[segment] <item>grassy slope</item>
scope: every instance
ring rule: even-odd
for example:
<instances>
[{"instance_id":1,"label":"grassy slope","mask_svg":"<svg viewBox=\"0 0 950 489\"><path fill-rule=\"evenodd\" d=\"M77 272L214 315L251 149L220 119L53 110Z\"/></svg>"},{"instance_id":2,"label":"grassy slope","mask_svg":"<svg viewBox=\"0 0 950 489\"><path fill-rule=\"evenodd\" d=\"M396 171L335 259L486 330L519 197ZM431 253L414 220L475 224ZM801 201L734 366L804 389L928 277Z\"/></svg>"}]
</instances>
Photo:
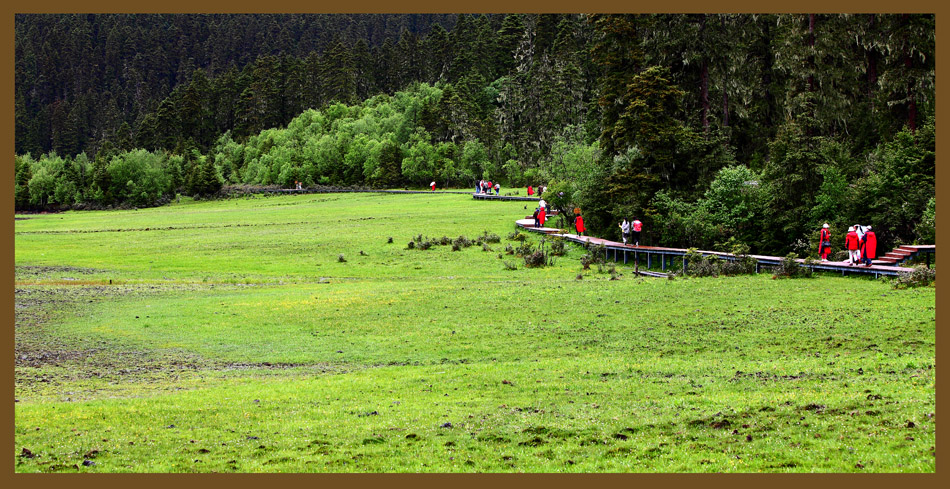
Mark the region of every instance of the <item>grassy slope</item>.
<instances>
[{"instance_id":1,"label":"grassy slope","mask_svg":"<svg viewBox=\"0 0 950 489\"><path fill-rule=\"evenodd\" d=\"M265 198L184 204L159 209L32 216L15 224L18 304L17 348L35 361L17 363L16 471L935 471L934 289L894 290L884 283L857 278L824 277L793 281L756 277L661 280L624 277L615 282L589 270L577 281L579 248L546 269L503 270L505 240L491 248L407 250L405 244L416 234L475 237L486 230L505 237L525 204L473 201L466 196L349 194ZM21 457L23 447L38 456Z\"/></svg>"}]
</instances>

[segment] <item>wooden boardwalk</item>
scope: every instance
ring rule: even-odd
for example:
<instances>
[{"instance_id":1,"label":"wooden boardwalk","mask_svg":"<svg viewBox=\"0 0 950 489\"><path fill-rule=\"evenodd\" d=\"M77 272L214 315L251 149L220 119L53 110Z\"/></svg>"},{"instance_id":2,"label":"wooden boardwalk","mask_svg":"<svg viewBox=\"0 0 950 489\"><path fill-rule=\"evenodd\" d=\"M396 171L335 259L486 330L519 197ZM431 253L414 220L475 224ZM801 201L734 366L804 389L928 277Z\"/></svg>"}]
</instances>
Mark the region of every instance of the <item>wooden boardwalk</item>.
<instances>
[{"instance_id":1,"label":"wooden boardwalk","mask_svg":"<svg viewBox=\"0 0 950 489\"><path fill-rule=\"evenodd\" d=\"M529 231L560 237L569 241L581 244L588 244L604 247L605 258L628 263L631 259L638 264L645 262L647 268L652 268L654 260L659 259L662 271L673 267L674 258L679 257L682 271L685 272L688 262L686 249L646 246L633 246L601 238L564 233L558 228L545 227L535 228L533 218L516 220L516 225ZM892 276L910 272L911 268L897 266L878 260L872 260L872 266L850 266L847 261L837 262L817 262L807 266L813 270L835 272L845 275L854 273ZM756 271L759 272L762 266L771 267L780 265L784 257L761 255L748 255L756 260ZM714 255L727 260L734 260L735 256L729 253L701 250L696 251L704 256ZM796 259L798 263L804 265L806 260ZM935 245L930 245L931 252L935 252Z\"/></svg>"},{"instance_id":2,"label":"wooden boardwalk","mask_svg":"<svg viewBox=\"0 0 950 489\"><path fill-rule=\"evenodd\" d=\"M471 192L465 191L433 190L397 190L375 189L358 189L336 188L315 188L293 189L284 189L262 188L251 191L241 191L239 192L254 193L289 194L331 193L383 193L406 194L470 194Z\"/></svg>"},{"instance_id":3,"label":"wooden boardwalk","mask_svg":"<svg viewBox=\"0 0 950 489\"><path fill-rule=\"evenodd\" d=\"M532 201L536 202L539 201L539 197L534 196L528 197L504 195L499 195L476 193L472 193L473 198L477 200L490 200L513 201Z\"/></svg>"}]
</instances>

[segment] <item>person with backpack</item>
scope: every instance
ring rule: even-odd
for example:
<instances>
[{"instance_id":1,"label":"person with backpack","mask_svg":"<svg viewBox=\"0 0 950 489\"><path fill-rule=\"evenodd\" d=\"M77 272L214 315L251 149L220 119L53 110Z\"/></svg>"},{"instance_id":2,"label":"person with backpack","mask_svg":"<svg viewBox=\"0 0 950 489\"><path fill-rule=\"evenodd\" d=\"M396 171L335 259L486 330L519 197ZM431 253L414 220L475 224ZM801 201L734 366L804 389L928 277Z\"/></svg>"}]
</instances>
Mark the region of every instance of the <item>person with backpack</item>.
<instances>
[{"instance_id":1,"label":"person with backpack","mask_svg":"<svg viewBox=\"0 0 950 489\"><path fill-rule=\"evenodd\" d=\"M642 222L635 218L631 225L632 236L635 246L639 246L639 241L640 233L642 229Z\"/></svg>"},{"instance_id":2,"label":"person with backpack","mask_svg":"<svg viewBox=\"0 0 950 489\"><path fill-rule=\"evenodd\" d=\"M819 254L821 258L821 261L827 261L827 257L830 251L830 233L829 224L825 223L822 228L820 232L819 245Z\"/></svg>"},{"instance_id":3,"label":"person with backpack","mask_svg":"<svg viewBox=\"0 0 950 489\"><path fill-rule=\"evenodd\" d=\"M500 184L496 183L494 186L496 196L500 194Z\"/></svg>"},{"instance_id":4,"label":"person with backpack","mask_svg":"<svg viewBox=\"0 0 950 489\"><path fill-rule=\"evenodd\" d=\"M623 244L626 245L628 241L630 233L630 224L625 217L619 225L621 229Z\"/></svg>"},{"instance_id":5,"label":"person with backpack","mask_svg":"<svg viewBox=\"0 0 950 489\"><path fill-rule=\"evenodd\" d=\"M534 227L540 227L539 218L539 209L541 208L536 208L533 213L534 225Z\"/></svg>"}]
</instances>

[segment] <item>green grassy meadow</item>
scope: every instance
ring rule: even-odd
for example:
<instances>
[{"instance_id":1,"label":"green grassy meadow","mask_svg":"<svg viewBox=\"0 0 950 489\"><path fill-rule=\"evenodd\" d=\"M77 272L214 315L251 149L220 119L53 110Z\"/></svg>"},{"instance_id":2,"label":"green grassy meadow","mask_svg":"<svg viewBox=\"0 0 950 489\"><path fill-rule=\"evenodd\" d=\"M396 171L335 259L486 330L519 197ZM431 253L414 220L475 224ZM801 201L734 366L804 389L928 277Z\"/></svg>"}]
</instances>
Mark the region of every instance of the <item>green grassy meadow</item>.
<instances>
[{"instance_id":1,"label":"green grassy meadow","mask_svg":"<svg viewBox=\"0 0 950 489\"><path fill-rule=\"evenodd\" d=\"M726 278L641 279L619 264L620 280L579 265L585 250L574 245L551 266L531 269L504 251L514 221L528 214L524 203L475 201L467 195L436 194L314 194L181 203L150 209L19 215L15 225L16 302L15 465L16 472L935 472L935 288L895 290L886 281L825 275L807 279L775 280L768 274ZM476 238L485 231L499 235L502 242L453 251L447 246L407 250L414 235Z\"/></svg>"}]
</instances>

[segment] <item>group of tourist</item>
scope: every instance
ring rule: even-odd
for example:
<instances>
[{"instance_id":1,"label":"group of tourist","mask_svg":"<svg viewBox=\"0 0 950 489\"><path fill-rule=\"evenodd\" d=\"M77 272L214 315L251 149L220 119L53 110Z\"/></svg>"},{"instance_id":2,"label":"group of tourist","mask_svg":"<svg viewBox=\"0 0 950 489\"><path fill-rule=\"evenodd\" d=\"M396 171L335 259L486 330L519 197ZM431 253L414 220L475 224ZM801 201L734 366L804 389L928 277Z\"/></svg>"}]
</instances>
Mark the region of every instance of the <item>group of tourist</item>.
<instances>
[{"instance_id":1,"label":"group of tourist","mask_svg":"<svg viewBox=\"0 0 950 489\"><path fill-rule=\"evenodd\" d=\"M538 207L534 211L533 215L534 221L534 227L543 227L546 217L549 212L548 206L545 200L541 198L538 203Z\"/></svg>"},{"instance_id":2,"label":"group of tourist","mask_svg":"<svg viewBox=\"0 0 950 489\"><path fill-rule=\"evenodd\" d=\"M527 195L532 197L535 193L535 189L533 186L529 185L527 187ZM546 191L547 187L545 186L537 186L537 193L539 197Z\"/></svg>"},{"instance_id":3,"label":"group of tourist","mask_svg":"<svg viewBox=\"0 0 950 489\"><path fill-rule=\"evenodd\" d=\"M853 226L849 227L845 240L845 246L848 252L848 262L849 266L862 265L868 267L872 266L872 259L876 258L876 236L870 225L866 226L856 224ZM822 261L826 261L831 248L830 237L830 231L829 224L825 223L820 233L819 246L819 252Z\"/></svg>"},{"instance_id":4,"label":"group of tourist","mask_svg":"<svg viewBox=\"0 0 950 489\"><path fill-rule=\"evenodd\" d=\"M494 182L494 184L490 181L482 179L476 184L475 193L480 194L486 194L491 195L493 189L496 195L500 195L500 184Z\"/></svg>"},{"instance_id":5,"label":"group of tourist","mask_svg":"<svg viewBox=\"0 0 950 489\"><path fill-rule=\"evenodd\" d=\"M622 238L625 245L631 240L635 246L639 246L639 239L642 228L642 222L636 218L632 221L628 221L625 217L619 225L621 229Z\"/></svg>"}]
</instances>

